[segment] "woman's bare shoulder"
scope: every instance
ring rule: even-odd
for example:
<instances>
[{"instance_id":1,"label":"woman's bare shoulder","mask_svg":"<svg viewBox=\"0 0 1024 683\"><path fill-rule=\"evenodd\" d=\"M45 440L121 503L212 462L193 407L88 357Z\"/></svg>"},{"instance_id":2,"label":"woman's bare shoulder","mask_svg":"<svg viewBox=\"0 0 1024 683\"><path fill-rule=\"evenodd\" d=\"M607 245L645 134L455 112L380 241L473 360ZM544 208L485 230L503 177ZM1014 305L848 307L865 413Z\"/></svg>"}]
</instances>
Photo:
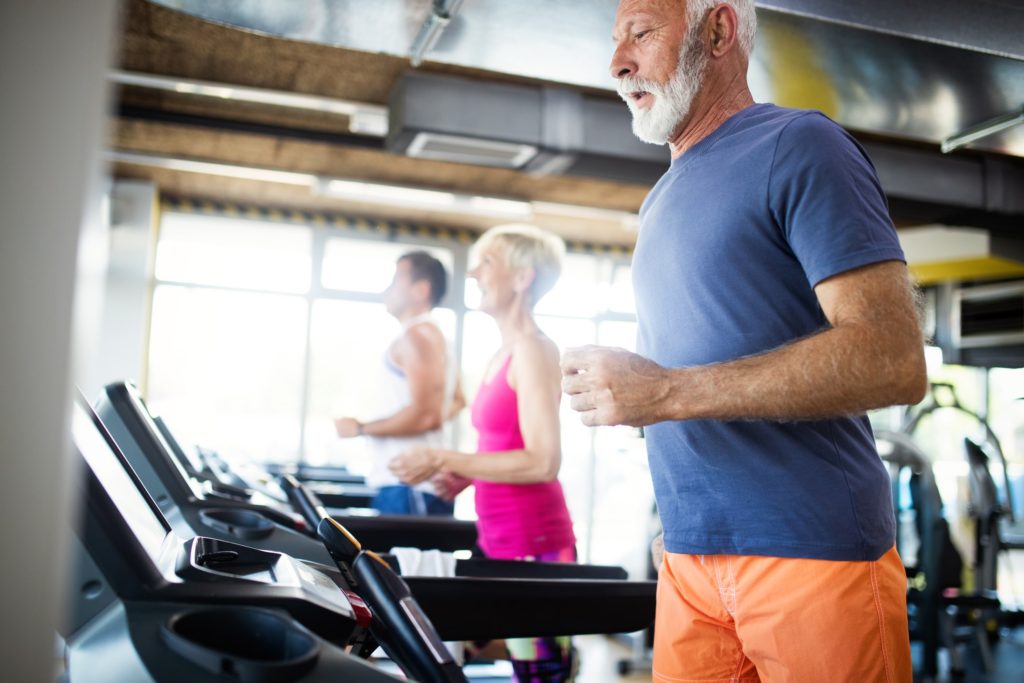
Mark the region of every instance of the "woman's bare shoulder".
<instances>
[{"instance_id":1,"label":"woman's bare shoulder","mask_svg":"<svg viewBox=\"0 0 1024 683\"><path fill-rule=\"evenodd\" d=\"M513 363L517 357L531 365L549 366L558 367L560 355L557 345L548 337L542 333L522 336L516 343L513 350Z\"/></svg>"}]
</instances>

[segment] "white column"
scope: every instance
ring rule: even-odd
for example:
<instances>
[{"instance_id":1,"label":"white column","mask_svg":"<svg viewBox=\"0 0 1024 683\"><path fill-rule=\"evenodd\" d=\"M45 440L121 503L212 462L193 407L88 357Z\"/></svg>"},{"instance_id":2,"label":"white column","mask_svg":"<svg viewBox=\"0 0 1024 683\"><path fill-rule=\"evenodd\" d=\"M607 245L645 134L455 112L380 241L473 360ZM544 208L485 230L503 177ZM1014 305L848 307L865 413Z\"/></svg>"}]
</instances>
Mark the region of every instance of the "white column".
<instances>
[{"instance_id":1,"label":"white column","mask_svg":"<svg viewBox=\"0 0 1024 683\"><path fill-rule=\"evenodd\" d=\"M53 645L56 620L65 603L63 589L71 489L67 425L73 363L88 351L88 326L79 338L72 334L76 289L83 301L96 301L95 292L78 282L100 282L104 260L99 159L107 101L104 75L113 52L115 0L22 0L0 3L0 218L0 432L0 604L0 678L12 681L45 681L54 679ZM96 310L82 309L77 319L87 323Z\"/></svg>"}]
</instances>

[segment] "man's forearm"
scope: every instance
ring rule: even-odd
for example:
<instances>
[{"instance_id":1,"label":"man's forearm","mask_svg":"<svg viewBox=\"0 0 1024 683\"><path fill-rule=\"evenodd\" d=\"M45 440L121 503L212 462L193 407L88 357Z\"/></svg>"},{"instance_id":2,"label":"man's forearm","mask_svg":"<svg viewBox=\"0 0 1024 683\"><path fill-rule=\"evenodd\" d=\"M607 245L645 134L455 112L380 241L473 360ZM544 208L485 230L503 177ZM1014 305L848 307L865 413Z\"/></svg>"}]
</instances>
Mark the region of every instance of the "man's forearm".
<instances>
[{"instance_id":1,"label":"man's forearm","mask_svg":"<svg viewBox=\"0 0 1024 683\"><path fill-rule=\"evenodd\" d=\"M388 417L362 424L362 433L366 435L386 437L391 436L411 436L439 429L442 425L440 410L429 410L410 405Z\"/></svg>"},{"instance_id":2,"label":"man's forearm","mask_svg":"<svg viewBox=\"0 0 1024 683\"><path fill-rule=\"evenodd\" d=\"M790 420L815 419L855 414L890 405L913 404L920 400L926 387L922 344L916 339L881 337L870 326L853 323L824 331L763 354L712 365L668 370L669 389L654 411L657 420L710 419L751 419Z\"/></svg>"}]
</instances>

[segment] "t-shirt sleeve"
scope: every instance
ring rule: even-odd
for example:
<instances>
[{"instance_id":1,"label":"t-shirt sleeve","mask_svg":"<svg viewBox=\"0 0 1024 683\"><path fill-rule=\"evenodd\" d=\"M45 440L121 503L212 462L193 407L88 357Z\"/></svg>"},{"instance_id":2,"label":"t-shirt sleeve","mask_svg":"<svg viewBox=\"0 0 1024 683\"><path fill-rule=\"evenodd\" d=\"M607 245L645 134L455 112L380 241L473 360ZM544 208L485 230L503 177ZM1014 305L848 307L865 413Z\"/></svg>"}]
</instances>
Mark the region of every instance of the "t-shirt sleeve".
<instances>
[{"instance_id":1,"label":"t-shirt sleeve","mask_svg":"<svg viewBox=\"0 0 1024 683\"><path fill-rule=\"evenodd\" d=\"M780 134L769 177L768 190L769 208L784 237L801 265L812 287L832 276L861 266L888 260L906 261L887 209L887 202L872 164L859 144L841 128L822 114L810 113L792 120Z\"/></svg>"}]
</instances>

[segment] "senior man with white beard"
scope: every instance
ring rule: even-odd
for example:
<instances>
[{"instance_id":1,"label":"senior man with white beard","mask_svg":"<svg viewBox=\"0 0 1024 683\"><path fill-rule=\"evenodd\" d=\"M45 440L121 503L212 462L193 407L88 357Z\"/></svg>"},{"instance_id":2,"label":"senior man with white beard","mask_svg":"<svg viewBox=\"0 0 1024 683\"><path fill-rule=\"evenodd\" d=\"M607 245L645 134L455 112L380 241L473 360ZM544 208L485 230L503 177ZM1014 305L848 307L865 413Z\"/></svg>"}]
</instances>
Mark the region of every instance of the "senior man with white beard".
<instances>
[{"instance_id":1,"label":"senior man with white beard","mask_svg":"<svg viewBox=\"0 0 1024 683\"><path fill-rule=\"evenodd\" d=\"M658 681L883 682L911 681L904 570L894 547L895 523L887 474L877 454L865 411L887 405L916 403L926 391L926 374L913 288L874 168L857 142L821 113L754 103L745 78L757 23L752 0L622 0L616 18L611 72L634 116L634 133L647 142L668 145L672 164L644 202L633 267L638 323L638 354L594 346L568 350L562 358L563 386L585 425L643 425L667 551L660 566L653 678Z\"/></svg>"}]
</instances>

